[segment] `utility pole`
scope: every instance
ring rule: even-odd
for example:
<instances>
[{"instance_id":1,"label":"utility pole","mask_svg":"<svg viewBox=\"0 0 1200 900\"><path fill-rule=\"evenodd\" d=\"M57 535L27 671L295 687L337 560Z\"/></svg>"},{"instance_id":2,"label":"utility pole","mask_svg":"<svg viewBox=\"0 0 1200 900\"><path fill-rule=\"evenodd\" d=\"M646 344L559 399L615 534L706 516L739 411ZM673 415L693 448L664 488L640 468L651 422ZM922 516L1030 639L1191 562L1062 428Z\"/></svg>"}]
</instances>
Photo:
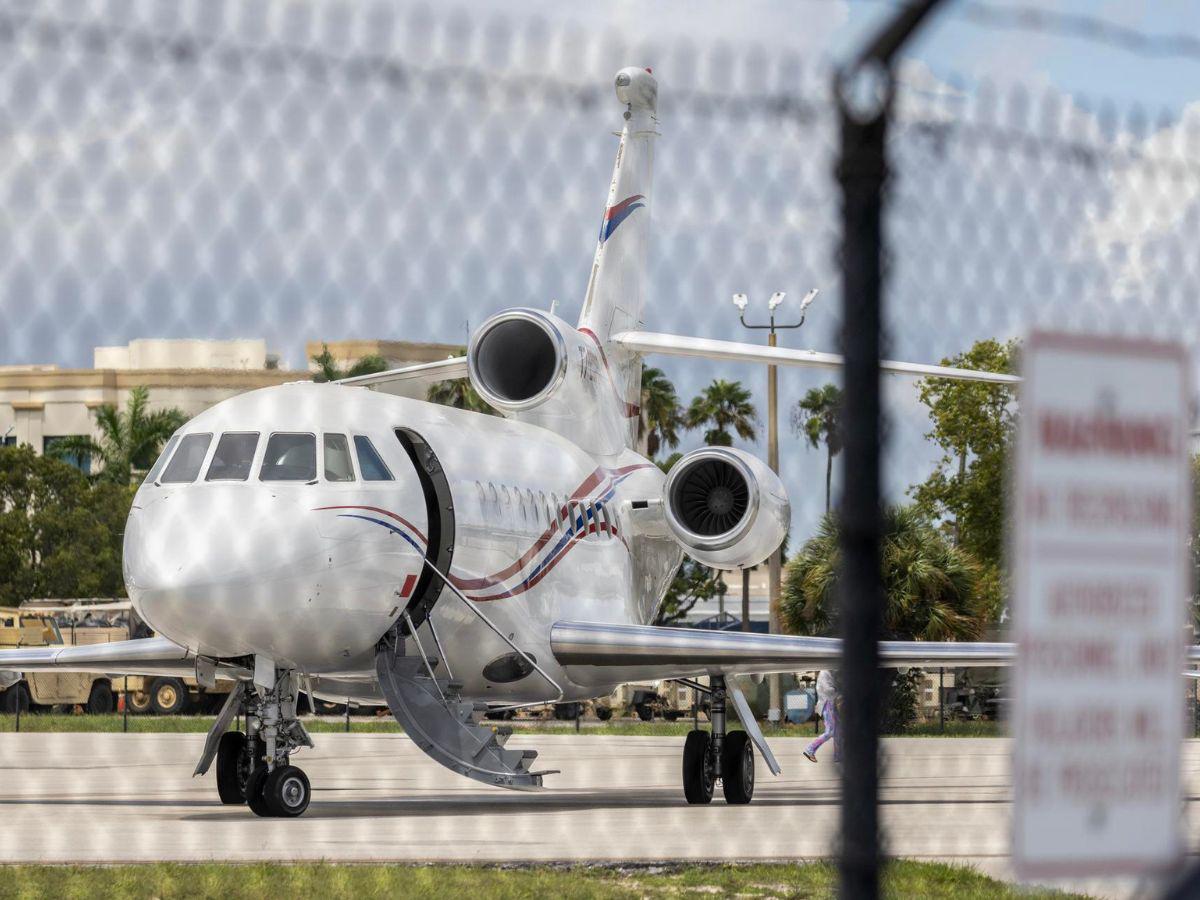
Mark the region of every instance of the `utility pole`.
<instances>
[{"instance_id":1,"label":"utility pole","mask_svg":"<svg viewBox=\"0 0 1200 900\"><path fill-rule=\"evenodd\" d=\"M775 292L768 302L769 324L750 324L745 321L745 310L748 303L747 294L741 293L733 295L733 303L738 308L741 324L749 330L768 330L768 346L777 346L776 330L798 329L804 324L807 309L819 291L813 288L802 300L800 306L800 320L793 324L782 325L776 323L775 312L786 296L786 292ZM768 364L768 465L778 475L779 469L777 404L777 366ZM781 548L777 547L770 556L768 566L769 628L770 633L780 633L782 629L779 608L781 589ZM768 721L775 724L782 720L779 674L771 674L769 678L769 699ZM744 618L748 620L748 574L744 572L743 603ZM743 625L743 630L749 630L747 620Z\"/></svg>"}]
</instances>

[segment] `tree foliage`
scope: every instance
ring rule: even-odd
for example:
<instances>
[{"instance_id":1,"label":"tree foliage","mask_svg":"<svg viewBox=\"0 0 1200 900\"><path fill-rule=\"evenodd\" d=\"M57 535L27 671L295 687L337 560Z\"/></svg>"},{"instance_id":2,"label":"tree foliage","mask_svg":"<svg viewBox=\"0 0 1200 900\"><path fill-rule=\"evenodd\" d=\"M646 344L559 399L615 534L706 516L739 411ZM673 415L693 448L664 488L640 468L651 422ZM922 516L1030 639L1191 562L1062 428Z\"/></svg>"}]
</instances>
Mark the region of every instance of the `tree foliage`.
<instances>
[{"instance_id":1,"label":"tree foliage","mask_svg":"<svg viewBox=\"0 0 1200 900\"><path fill-rule=\"evenodd\" d=\"M386 371L389 367L386 361L380 354L371 354L365 355L356 361L348 368L344 370L339 366L326 344L322 344L322 352L311 357L312 362L318 367L318 371L314 375L313 380L319 382L332 382L346 378Z\"/></svg>"},{"instance_id":2,"label":"tree foliage","mask_svg":"<svg viewBox=\"0 0 1200 900\"><path fill-rule=\"evenodd\" d=\"M123 529L136 488L126 483L99 481L93 484L75 468L63 462L36 454L29 446L0 448L0 605L14 605L31 598L111 597L124 595L121 560Z\"/></svg>"},{"instance_id":3,"label":"tree foliage","mask_svg":"<svg viewBox=\"0 0 1200 900\"><path fill-rule=\"evenodd\" d=\"M758 424L757 413L751 401L750 391L737 382L717 379L702 390L701 394L693 399L685 414L686 425L690 429L707 428L704 435L705 443L710 446L731 446L733 433L745 440L755 441Z\"/></svg>"},{"instance_id":4,"label":"tree foliage","mask_svg":"<svg viewBox=\"0 0 1200 900\"><path fill-rule=\"evenodd\" d=\"M1006 386L935 378L919 381L920 400L929 408L933 428L926 436L943 449L943 456L925 482L909 490L920 510L933 521L944 521L955 535L957 543L986 565L999 567L1003 549L1007 467L1017 414L1012 388ZM1007 373L1013 370L1016 342L978 341L968 351L941 362L959 368Z\"/></svg>"},{"instance_id":5,"label":"tree foliage","mask_svg":"<svg viewBox=\"0 0 1200 900\"><path fill-rule=\"evenodd\" d=\"M646 455L653 459L663 447L674 449L679 444L679 432L684 426L683 414L675 387L662 370L647 366L642 368L640 400L640 415L638 423L638 441L645 441Z\"/></svg>"},{"instance_id":6,"label":"tree foliage","mask_svg":"<svg viewBox=\"0 0 1200 900\"><path fill-rule=\"evenodd\" d=\"M887 509L883 550L883 578L885 589L884 634L887 639L950 640L971 640L979 638L987 619L982 607L981 586L982 568L968 552L956 547L913 506ZM786 566L781 601L782 617L789 632L801 634L831 634L837 631L836 587L840 562L839 532L835 517L825 516L817 533Z\"/></svg>"},{"instance_id":7,"label":"tree foliage","mask_svg":"<svg viewBox=\"0 0 1200 900\"><path fill-rule=\"evenodd\" d=\"M119 411L113 404L104 404L97 408L95 417L102 436L98 442L90 436L76 436L64 437L47 450L47 455L60 460L70 457L90 456L101 462L102 468L96 477L105 482L127 485L152 466L167 439L188 420L186 414L176 408L149 412L149 391L144 385L132 388L125 411Z\"/></svg>"},{"instance_id":8,"label":"tree foliage","mask_svg":"<svg viewBox=\"0 0 1200 900\"><path fill-rule=\"evenodd\" d=\"M827 459L825 482L825 510L828 515L831 505L832 460L842 450L842 439L840 419L842 400L841 390L835 384L827 384L821 387L810 389L793 409L791 419L793 432L804 437L812 448L819 448L823 443L826 447Z\"/></svg>"},{"instance_id":9,"label":"tree foliage","mask_svg":"<svg viewBox=\"0 0 1200 900\"><path fill-rule=\"evenodd\" d=\"M458 378L436 382L429 387L425 398L430 402L483 414L496 415L497 411L479 396L467 378ZM459 347L457 356L465 355L466 347Z\"/></svg>"}]
</instances>

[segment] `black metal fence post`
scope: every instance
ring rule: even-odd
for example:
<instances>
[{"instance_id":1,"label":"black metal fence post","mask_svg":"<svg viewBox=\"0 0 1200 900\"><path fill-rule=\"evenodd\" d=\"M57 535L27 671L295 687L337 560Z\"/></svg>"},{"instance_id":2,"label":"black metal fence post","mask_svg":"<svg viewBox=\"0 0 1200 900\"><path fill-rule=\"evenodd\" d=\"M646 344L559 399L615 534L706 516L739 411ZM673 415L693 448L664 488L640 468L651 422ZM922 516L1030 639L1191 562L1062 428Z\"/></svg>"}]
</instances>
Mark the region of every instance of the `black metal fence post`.
<instances>
[{"instance_id":1,"label":"black metal fence post","mask_svg":"<svg viewBox=\"0 0 1200 900\"><path fill-rule=\"evenodd\" d=\"M895 54L939 0L925 0L902 8L852 65L838 72L835 85L841 133L841 152L836 174L842 191L842 342L845 355L842 464L853 476L843 479L842 499L838 507L842 563L838 579L843 652L841 672L843 751L840 893L843 898L878 898L881 857L878 808L879 753L878 740L884 690L878 671L884 597L881 568L883 517L880 471L883 423L879 371L882 337L882 286L884 257L882 215L887 170L885 147L894 83L890 66Z\"/></svg>"},{"instance_id":2,"label":"black metal fence post","mask_svg":"<svg viewBox=\"0 0 1200 900\"><path fill-rule=\"evenodd\" d=\"M943 734L945 730L944 687L944 667L939 667L938 697L939 703L939 731Z\"/></svg>"}]
</instances>

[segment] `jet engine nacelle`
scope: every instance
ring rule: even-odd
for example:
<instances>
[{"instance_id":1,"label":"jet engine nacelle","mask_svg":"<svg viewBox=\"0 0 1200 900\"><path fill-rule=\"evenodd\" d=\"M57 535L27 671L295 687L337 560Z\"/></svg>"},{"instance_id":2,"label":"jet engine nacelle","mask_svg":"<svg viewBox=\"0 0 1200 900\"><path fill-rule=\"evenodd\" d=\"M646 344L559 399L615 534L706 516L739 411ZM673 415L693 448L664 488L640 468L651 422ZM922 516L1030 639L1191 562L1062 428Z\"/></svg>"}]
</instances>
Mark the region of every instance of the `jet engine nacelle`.
<instances>
[{"instance_id":1,"label":"jet engine nacelle","mask_svg":"<svg viewBox=\"0 0 1200 900\"><path fill-rule=\"evenodd\" d=\"M497 314L486 320L472 335L467 352L468 373L472 386L485 401L506 416L538 425L564 435L594 453L617 453L624 447L624 405L620 399L620 390L595 340L549 312L517 307Z\"/></svg>"},{"instance_id":2,"label":"jet engine nacelle","mask_svg":"<svg viewBox=\"0 0 1200 900\"><path fill-rule=\"evenodd\" d=\"M663 507L666 521L675 538L692 557L707 565L724 569L742 568L760 563L778 547L785 537L790 519L790 504L779 477L759 459L741 450L723 447L708 447L686 454L672 468L664 484Z\"/></svg>"}]
</instances>

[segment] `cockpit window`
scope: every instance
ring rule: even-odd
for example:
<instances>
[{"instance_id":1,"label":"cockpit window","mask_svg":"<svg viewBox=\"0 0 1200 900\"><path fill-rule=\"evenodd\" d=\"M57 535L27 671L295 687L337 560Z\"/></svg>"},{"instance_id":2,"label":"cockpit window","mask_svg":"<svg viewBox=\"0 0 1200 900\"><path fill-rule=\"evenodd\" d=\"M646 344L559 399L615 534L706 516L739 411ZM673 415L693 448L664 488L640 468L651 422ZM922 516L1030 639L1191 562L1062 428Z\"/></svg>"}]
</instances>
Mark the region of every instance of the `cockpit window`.
<instances>
[{"instance_id":1,"label":"cockpit window","mask_svg":"<svg viewBox=\"0 0 1200 900\"><path fill-rule=\"evenodd\" d=\"M392 474L377 452L369 438L356 434L354 441L361 473L364 481L394 481Z\"/></svg>"},{"instance_id":2,"label":"cockpit window","mask_svg":"<svg viewBox=\"0 0 1200 900\"><path fill-rule=\"evenodd\" d=\"M161 483L192 483L198 476L212 438L211 433L185 435L179 442L179 445L161 477Z\"/></svg>"},{"instance_id":3,"label":"cockpit window","mask_svg":"<svg viewBox=\"0 0 1200 900\"><path fill-rule=\"evenodd\" d=\"M206 475L207 481L226 480L244 481L248 478L259 437L259 433L224 433L219 440Z\"/></svg>"},{"instance_id":4,"label":"cockpit window","mask_svg":"<svg viewBox=\"0 0 1200 900\"><path fill-rule=\"evenodd\" d=\"M326 480L332 482L353 482L355 478L347 438L342 434L325 434L323 442L324 448L324 475Z\"/></svg>"},{"instance_id":5,"label":"cockpit window","mask_svg":"<svg viewBox=\"0 0 1200 900\"><path fill-rule=\"evenodd\" d=\"M315 438L313 434L276 433L271 435L268 441L260 473L260 479L264 481L314 481L316 477L316 455Z\"/></svg>"},{"instance_id":6,"label":"cockpit window","mask_svg":"<svg viewBox=\"0 0 1200 900\"><path fill-rule=\"evenodd\" d=\"M148 473L144 483L151 484L155 483L165 464L179 440L178 435L172 435L165 446L158 458Z\"/></svg>"}]
</instances>

